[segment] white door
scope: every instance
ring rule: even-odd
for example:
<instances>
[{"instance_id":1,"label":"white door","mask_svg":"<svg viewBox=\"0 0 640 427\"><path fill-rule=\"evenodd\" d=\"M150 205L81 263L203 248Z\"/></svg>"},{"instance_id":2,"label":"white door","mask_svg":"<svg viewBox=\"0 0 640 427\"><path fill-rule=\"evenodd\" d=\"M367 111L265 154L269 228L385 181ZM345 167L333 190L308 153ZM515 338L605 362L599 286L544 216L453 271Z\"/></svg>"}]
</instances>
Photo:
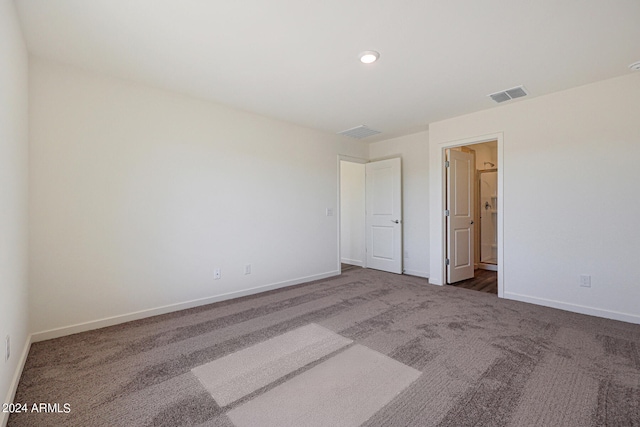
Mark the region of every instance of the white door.
<instances>
[{"instance_id":1,"label":"white door","mask_svg":"<svg viewBox=\"0 0 640 427\"><path fill-rule=\"evenodd\" d=\"M447 169L447 206L448 214L446 218L447 228L447 283L453 283L474 277L474 246L473 241L474 231L473 178L475 169L472 154L453 150L447 150L448 165Z\"/></svg>"},{"instance_id":2,"label":"white door","mask_svg":"<svg viewBox=\"0 0 640 427\"><path fill-rule=\"evenodd\" d=\"M386 160L371 162L366 164L366 184L365 188L366 198L366 267L399 274L402 274L402 215L401 158L395 158Z\"/></svg>"}]
</instances>

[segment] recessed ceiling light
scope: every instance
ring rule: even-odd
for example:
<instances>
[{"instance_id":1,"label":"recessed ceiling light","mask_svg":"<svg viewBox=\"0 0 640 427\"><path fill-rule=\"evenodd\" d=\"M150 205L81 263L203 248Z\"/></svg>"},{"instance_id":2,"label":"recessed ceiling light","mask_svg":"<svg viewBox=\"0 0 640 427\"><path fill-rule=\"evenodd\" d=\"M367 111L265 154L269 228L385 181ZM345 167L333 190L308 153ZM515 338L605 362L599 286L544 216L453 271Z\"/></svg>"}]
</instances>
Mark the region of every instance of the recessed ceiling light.
<instances>
[{"instance_id":1,"label":"recessed ceiling light","mask_svg":"<svg viewBox=\"0 0 640 427\"><path fill-rule=\"evenodd\" d=\"M629 65L629 67L630 69L636 71L640 71L640 61L639 61Z\"/></svg>"},{"instance_id":2,"label":"recessed ceiling light","mask_svg":"<svg viewBox=\"0 0 640 427\"><path fill-rule=\"evenodd\" d=\"M374 51L365 51L361 53L360 53L359 57L361 62L367 64L373 63L374 62L378 59L380 55L378 52Z\"/></svg>"}]
</instances>

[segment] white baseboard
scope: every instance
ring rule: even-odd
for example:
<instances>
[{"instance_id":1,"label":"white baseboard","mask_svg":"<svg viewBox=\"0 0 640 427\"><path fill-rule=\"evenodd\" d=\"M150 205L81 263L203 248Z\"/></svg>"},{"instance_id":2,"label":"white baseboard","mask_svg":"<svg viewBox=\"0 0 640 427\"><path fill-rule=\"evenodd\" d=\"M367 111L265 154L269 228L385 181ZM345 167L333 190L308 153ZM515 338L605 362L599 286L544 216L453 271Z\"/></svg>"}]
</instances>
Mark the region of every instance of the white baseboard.
<instances>
[{"instance_id":1,"label":"white baseboard","mask_svg":"<svg viewBox=\"0 0 640 427\"><path fill-rule=\"evenodd\" d=\"M429 273L425 271L406 269L403 272L403 274L420 277L429 279Z\"/></svg>"},{"instance_id":2,"label":"white baseboard","mask_svg":"<svg viewBox=\"0 0 640 427\"><path fill-rule=\"evenodd\" d=\"M486 270L498 272L498 266L494 264L491 264L482 263L478 264L477 268Z\"/></svg>"},{"instance_id":3,"label":"white baseboard","mask_svg":"<svg viewBox=\"0 0 640 427\"><path fill-rule=\"evenodd\" d=\"M31 342L36 342L87 331L115 325L131 321L191 308L231 299L308 282L339 275L339 270L319 274L252 288L244 290L231 292L210 297L203 298L130 313L81 323L52 329L35 333L31 335Z\"/></svg>"},{"instance_id":4,"label":"white baseboard","mask_svg":"<svg viewBox=\"0 0 640 427\"><path fill-rule=\"evenodd\" d=\"M360 260L356 260L345 258L341 258L341 263L358 266L360 267L364 267L364 262Z\"/></svg>"},{"instance_id":5,"label":"white baseboard","mask_svg":"<svg viewBox=\"0 0 640 427\"><path fill-rule=\"evenodd\" d=\"M509 292L504 292L504 298L554 308L577 313L627 322L629 323L640 324L640 316L631 314L585 306L558 301L535 297Z\"/></svg>"},{"instance_id":6,"label":"white baseboard","mask_svg":"<svg viewBox=\"0 0 640 427\"><path fill-rule=\"evenodd\" d=\"M14 399L21 376L27 359L31 344L33 342L32 335L28 335L23 350L11 383L9 387L8 393L4 401L0 403L12 403ZM10 413L0 412L0 426L6 427L8 422L9 417Z\"/></svg>"}]
</instances>

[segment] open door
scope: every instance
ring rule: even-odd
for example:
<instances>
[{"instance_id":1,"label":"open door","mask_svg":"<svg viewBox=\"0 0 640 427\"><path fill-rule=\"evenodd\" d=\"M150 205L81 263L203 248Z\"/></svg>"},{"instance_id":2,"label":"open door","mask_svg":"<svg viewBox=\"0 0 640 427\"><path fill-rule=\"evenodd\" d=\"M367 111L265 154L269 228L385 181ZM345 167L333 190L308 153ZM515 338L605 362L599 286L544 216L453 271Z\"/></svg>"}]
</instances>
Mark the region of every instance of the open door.
<instances>
[{"instance_id":1,"label":"open door","mask_svg":"<svg viewBox=\"0 0 640 427\"><path fill-rule=\"evenodd\" d=\"M447 164L446 162L447 178L447 202L446 221L447 243L447 283L453 283L474 277L474 243L473 239L474 233L474 211L473 180L474 174L473 155L469 153L447 149Z\"/></svg>"},{"instance_id":2,"label":"open door","mask_svg":"<svg viewBox=\"0 0 640 427\"><path fill-rule=\"evenodd\" d=\"M366 164L366 252L366 267L394 273L402 274L402 236L401 159L395 158L386 160L370 162Z\"/></svg>"}]
</instances>

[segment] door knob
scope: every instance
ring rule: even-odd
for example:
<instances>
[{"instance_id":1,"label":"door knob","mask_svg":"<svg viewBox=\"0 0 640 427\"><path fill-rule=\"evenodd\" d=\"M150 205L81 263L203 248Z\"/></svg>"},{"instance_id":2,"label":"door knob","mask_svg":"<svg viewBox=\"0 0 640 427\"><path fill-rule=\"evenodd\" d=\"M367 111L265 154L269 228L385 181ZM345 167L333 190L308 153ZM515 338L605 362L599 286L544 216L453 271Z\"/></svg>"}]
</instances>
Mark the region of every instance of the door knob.
<instances>
[{"instance_id":1,"label":"door knob","mask_svg":"<svg viewBox=\"0 0 640 427\"><path fill-rule=\"evenodd\" d=\"M470 223L471 225L475 223L474 222L473 219Z\"/></svg>"},{"instance_id":2,"label":"door knob","mask_svg":"<svg viewBox=\"0 0 640 427\"><path fill-rule=\"evenodd\" d=\"M399 220L395 219L397 220L391 220L391 222L393 222L397 224L399 223Z\"/></svg>"}]
</instances>

